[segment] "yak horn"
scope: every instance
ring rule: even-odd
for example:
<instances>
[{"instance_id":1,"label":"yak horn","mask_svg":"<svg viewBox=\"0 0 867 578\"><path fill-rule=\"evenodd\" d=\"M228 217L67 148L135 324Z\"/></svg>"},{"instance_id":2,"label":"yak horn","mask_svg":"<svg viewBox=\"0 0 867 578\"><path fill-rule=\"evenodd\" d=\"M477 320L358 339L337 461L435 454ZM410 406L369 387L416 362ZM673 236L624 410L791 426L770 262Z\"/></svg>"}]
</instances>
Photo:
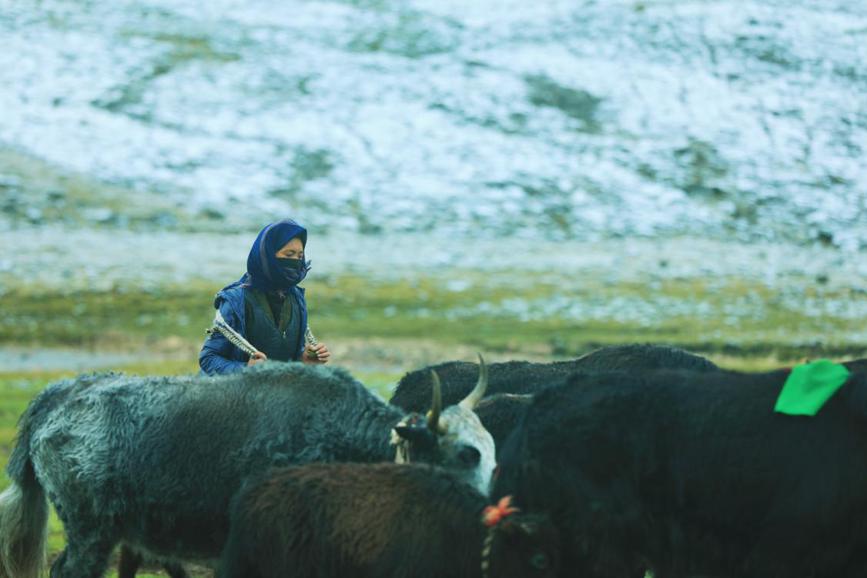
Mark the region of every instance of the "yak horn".
<instances>
[{"instance_id":1,"label":"yak horn","mask_svg":"<svg viewBox=\"0 0 867 578\"><path fill-rule=\"evenodd\" d=\"M432 397L432 404L431 409L428 413L427 422L428 428L435 433L438 433L439 420L442 409L442 389L440 380L436 372L432 370L431 372L432 378L432 386L433 390Z\"/></svg>"},{"instance_id":2,"label":"yak horn","mask_svg":"<svg viewBox=\"0 0 867 578\"><path fill-rule=\"evenodd\" d=\"M475 387L466 398L459 403L459 407L470 410L473 410L478 403L484 396L488 383L488 377L487 368L483 356L479 353L479 378Z\"/></svg>"}]
</instances>

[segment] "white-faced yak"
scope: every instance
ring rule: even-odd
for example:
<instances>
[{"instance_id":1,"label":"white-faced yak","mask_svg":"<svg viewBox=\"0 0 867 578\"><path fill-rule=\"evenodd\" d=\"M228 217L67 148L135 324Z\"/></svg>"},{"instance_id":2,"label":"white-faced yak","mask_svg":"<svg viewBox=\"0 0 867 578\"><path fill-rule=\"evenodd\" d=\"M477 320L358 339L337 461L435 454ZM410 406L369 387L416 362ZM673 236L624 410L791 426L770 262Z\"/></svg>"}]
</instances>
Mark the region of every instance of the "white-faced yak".
<instances>
[{"instance_id":1,"label":"white-faced yak","mask_svg":"<svg viewBox=\"0 0 867 578\"><path fill-rule=\"evenodd\" d=\"M537 393L502 450L492 496L514 495L515 504L529 512L548 513L560 531L562 546L561 576L605 578L634 578L650 568L658 578L715 577L738 578L862 578L867 575L867 373L843 373L836 390L814 416L781 414L776 403L790 374L789 370L761 373L664 371L575 374L567 384Z\"/></svg>"},{"instance_id":2,"label":"white-faced yak","mask_svg":"<svg viewBox=\"0 0 867 578\"><path fill-rule=\"evenodd\" d=\"M0 578L36 578L39 574L47 516L46 494L62 520L68 544L51 568L51 578L95 578L103 576L111 550L120 542L158 560L215 564L228 532L228 503L245 478L276 466L323 461L381 462L395 459L396 449L402 460L437 463L482 492L487 491L494 464L494 443L471 409L485 391L484 371L474 392L459 404L443 409L437 403L427 418L389 406L343 370L294 364L266 364L232 375L146 378L109 374L83 376L53 384L33 400L20 421L18 439L7 468L12 484L0 497Z\"/></svg>"},{"instance_id":3,"label":"white-faced yak","mask_svg":"<svg viewBox=\"0 0 867 578\"><path fill-rule=\"evenodd\" d=\"M248 483L232 503L230 535L222 558L219 578L483 578L544 578L557 576L559 555L556 531L544 516L513 513L505 503L485 510L487 524L483 524L483 511L488 503L487 498L443 469L423 465L367 464L313 464L272 470L264 478Z\"/></svg>"}]
</instances>

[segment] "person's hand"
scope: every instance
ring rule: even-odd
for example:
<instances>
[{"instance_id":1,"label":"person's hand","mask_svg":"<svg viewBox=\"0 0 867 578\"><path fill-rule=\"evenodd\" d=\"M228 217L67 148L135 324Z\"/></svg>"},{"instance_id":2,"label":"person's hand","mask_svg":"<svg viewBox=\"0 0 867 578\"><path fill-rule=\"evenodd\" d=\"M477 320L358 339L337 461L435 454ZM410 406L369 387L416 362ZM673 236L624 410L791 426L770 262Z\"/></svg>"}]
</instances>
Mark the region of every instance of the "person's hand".
<instances>
[{"instance_id":1,"label":"person's hand","mask_svg":"<svg viewBox=\"0 0 867 578\"><path fill-rule=\"evenodd\" d=\"M315 346L307 345L302 356L302 361L307 364L323 364L328 362L331 354L327 347L324 343L319 343Z\"/></svg>"},{"instance_id":2,"label":"person's hand","mask_svg":"<svg viewBox=\"0 0 867 578\"><path fill-rule=\"evenodd\" d=\"M252 366L267 360L267 356L263 353L259 352L255 352L250 358L247 363L247 366Z\"/></svg>"}]
</instances>

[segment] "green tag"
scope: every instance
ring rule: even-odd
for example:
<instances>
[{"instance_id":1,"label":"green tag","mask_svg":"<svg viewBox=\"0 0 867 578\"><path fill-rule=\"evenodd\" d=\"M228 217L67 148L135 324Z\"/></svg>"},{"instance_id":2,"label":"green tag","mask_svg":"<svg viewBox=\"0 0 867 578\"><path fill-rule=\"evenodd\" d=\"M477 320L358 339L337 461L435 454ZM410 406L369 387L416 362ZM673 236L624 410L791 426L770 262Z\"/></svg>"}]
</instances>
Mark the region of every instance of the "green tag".
<instances>
[{"instance_id":1,"label":"green tag","mask_svg":"<svg viewBox=\"0 0 867 578\"><path fill-rule=\"evenodd\" d=\"M774 408L776 412L792 415L805 415L814 416L830 398L848 379L850 372L845 366L825 359L794 367L783 386Z\"/></svg>"}]
</instances>

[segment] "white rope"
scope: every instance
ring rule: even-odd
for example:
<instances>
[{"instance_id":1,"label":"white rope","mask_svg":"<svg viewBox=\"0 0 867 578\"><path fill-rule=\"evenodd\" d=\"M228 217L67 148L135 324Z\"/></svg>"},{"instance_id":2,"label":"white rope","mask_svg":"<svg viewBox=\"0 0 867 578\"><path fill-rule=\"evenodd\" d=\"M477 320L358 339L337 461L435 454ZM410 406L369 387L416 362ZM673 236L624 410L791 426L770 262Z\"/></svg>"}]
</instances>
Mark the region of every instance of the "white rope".
<instances>
[{"instance_id":1,"label":"white rope","mask_svg":"<svg viewBox=\"0 0 867 578\"><path fill-rule=\"evenodd\" d=\"M216 330L225 336L227 340L251 357L259 352L251 343L229 325L222 316L219 310L217 310L212 328L206 330L206 333L211 334ZM308 325L305 329L305 339L309 345L314 347L319 344Z\"/></svg>"},{"instance_id":2,"label":"white rope","mask_svg":"<svg viewBox=\"0 0 867 578\"><path fill-rule=\"evenodd\" d=\"M226 322L218 309L215 316L214 324L211 329L206 330L207 333L212 334L214 330L218 331L225 336L228 341L237 347L242 351L251 357L259 352L252 344L230 326Z\"/></svg>"}]
</instances>

